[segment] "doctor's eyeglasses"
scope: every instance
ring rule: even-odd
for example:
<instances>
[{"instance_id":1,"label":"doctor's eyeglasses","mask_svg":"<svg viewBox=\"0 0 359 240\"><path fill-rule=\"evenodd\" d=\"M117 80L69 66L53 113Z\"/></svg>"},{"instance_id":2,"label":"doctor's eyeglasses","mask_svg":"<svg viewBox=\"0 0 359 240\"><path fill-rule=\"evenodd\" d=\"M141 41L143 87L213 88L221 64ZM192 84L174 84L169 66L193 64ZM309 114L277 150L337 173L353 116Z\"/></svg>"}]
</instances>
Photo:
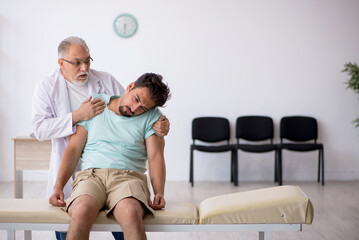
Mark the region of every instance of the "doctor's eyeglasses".
<instances>
[{"instance_id":1,"label":"doctor's eyeglasses","mask_svg":"<svg viewBox=\"0 0 359 240\"><path fill-rule=\"evenodd\" d=\"M76 67L78 67L82 65L82 63L83 63L88 66L89 65L92 63L90 62L94 60L90 57L88 59L84 60L80 60L76 59L75 61L70 61L63 58L61 58L61 59L70 64Z\"/></svg>"}]
</instances>

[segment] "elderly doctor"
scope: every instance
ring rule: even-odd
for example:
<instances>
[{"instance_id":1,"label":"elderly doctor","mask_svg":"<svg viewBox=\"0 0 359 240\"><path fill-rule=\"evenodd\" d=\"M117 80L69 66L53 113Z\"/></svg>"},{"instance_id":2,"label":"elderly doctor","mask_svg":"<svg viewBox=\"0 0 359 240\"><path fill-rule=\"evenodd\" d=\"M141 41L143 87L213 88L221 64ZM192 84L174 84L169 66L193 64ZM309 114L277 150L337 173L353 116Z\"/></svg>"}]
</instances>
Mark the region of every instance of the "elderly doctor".
<instances>
[{"instance_id":1,"label":"elderly doctor","mask_svg":"<svg viewBox=\"0 0 359 240\"><path fill-rule=\"evenodd\" d=\"M50 76L37 83L33 94L32 111L32 121L33 131L37 139L41 141L52 139L52 147L47 192L47 199L51 196L64 150L68 144L69 140L69 136L76 132L76 123L80 121L87 120L103 112L105 107L105 102L98 99L91 100L91 95L102 93L113 95L122 95L125 91L121 84L112 76L107 73L94 70L89 67L92 60L89 49L83 39L76 37L68 37L59 44L58 51L58 60L59 68ZM158 136L166 136L169 130L169 121L165 116L160 116L162 117L152 126ZM71 184L73 180L71 177L64 188L65 199L71 195ZM62 239L62 237L56 233L57 239ZM122 235L118 238L114 235L116 239L122 239Z\"/></svg>"}]
</instances>

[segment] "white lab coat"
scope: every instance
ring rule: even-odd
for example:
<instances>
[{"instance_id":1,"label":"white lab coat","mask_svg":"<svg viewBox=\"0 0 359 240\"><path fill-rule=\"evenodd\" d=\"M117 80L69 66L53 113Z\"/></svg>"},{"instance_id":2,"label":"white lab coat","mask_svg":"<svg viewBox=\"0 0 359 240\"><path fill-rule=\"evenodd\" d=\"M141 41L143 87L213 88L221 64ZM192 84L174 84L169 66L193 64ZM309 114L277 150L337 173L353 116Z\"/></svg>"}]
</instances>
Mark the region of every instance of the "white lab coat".
<instances>
[{"instance_id":1,"label":"white lab coat","mask_svg":"<svg viewBox=\"0 0 359 240\"><path fill-rule=\"evenodd\" d=\"M33 131L37 139L41 141L48 140L52 140L52 149L49 170L47 193L47 197L49 198L53 192L53 188L56 180L61 160L65 149L69 141L69 136L76 132L76 126L72 126L72 116L66 83L60 69L57 69L52 75L38 82L34 90L32 106L32 125ZM125 91L121 84L112 76L110 74L90 69L88 84L90 95L101 93L112 95L122 95ZM71 184L73 180L71 177L64 188L65 199L69 197L71 193Z\"/></svg>"}]
</instances>

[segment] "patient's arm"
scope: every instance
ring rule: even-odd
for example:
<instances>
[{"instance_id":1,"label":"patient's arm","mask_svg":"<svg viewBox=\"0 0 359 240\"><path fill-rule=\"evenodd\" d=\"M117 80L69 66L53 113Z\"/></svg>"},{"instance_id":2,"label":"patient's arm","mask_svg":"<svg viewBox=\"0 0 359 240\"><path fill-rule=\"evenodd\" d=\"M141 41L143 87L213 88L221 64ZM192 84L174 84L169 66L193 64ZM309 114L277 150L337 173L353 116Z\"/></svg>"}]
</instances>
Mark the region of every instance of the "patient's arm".
<instances>
[{"instance_id":1,"label":"patient's arm","mask_svg":"<svg viewBox=\"0 0 359 240\"><path fill-rule=\"evenodd\" d=\"M153 202L149 205L154 209L159 209L164 208L165 204L164 193L164 189L166 177L166 170L164 156L164 147L165 143L163 138L153 134L145 140L147 152L149 168L149 172L152 186L154 194L155 194Z\"/></svg>"},{"instance_id":2,"label":"patient's arm","mask_svg":"<svg viewBox=\"0 0 359 240\"><path fill-rule=\"evenodd\" d=\"M82 126L78 126L76 133L71 136L68 145L65 150L60 166L58 173L56 182L54 187L54 191L49 200L49 203L55 206L65 206L63 188L75 170L84 147L87 139L87 130Z\"/></svg>"}]
</instances>

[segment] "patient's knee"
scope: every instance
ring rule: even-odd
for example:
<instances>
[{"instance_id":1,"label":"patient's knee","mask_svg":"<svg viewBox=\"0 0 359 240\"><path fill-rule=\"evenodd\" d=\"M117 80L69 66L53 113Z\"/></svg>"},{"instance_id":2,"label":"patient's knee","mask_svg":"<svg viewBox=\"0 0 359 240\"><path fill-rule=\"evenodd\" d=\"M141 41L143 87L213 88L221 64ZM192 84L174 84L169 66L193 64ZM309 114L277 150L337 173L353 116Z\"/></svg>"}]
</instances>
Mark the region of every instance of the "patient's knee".
<instances>
[{"instance_id":1,"label":"patient's knee","mask_svg":"<svg viewBox=\"0 0 359 240\"><path fill-rule=\"evenodd\" d=\"M142 224L142 220L144 215L144 208L141 203L137 200L133 198L127 198L122 200L116 205L116 206L113 213L116 219L121 225L123 228L127 225L133 226L140 225Z\"/></svg>"},{"instance_id":2,"label":"patient's knee","mask_svg":"<svg viewBox=\"0 0 359 240\"><path fill-rule=\"evenodd\" d=\"M85 221L83 222L93 221L96 217L98 215L99 209L97 201L92 197L91 196L83 195L84 196L80 196L74 200L71 204L69 208L69 213L71 217L72 220Z\"/></svg>"}]
</instances>

